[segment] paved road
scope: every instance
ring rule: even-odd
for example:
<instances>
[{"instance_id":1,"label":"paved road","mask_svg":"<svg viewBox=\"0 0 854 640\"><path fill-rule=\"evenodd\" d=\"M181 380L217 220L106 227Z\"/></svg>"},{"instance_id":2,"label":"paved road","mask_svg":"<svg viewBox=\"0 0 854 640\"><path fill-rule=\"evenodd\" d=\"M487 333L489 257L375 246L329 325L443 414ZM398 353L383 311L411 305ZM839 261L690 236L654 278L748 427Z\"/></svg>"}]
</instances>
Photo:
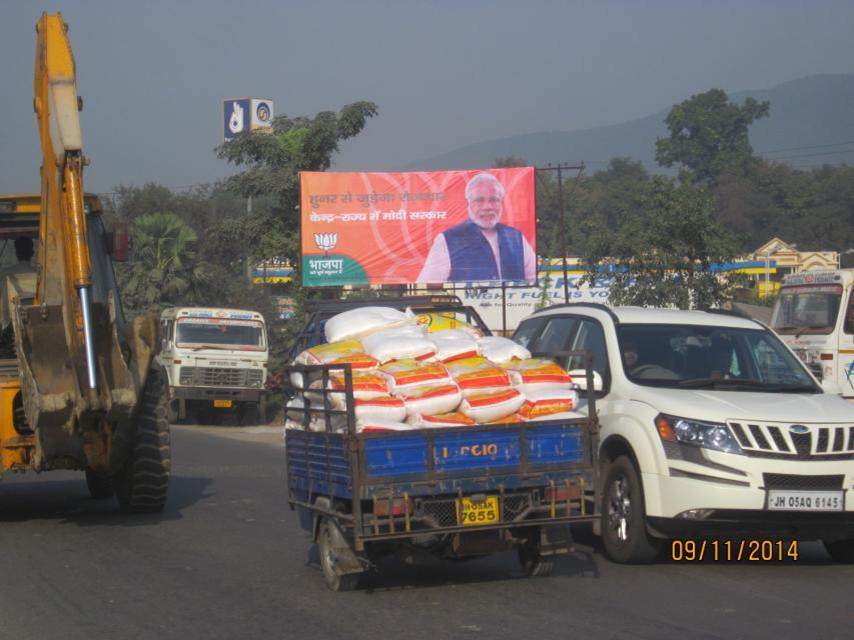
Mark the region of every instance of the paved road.
<instances>
[{"instance_id":1,"label":"paved road","mask_svg":"<svg viewBox=\"0 0 854 640\"><path fill-rule=\"evenodd\" d=\"M521 579L513 554L506 554L468 563L413 567L391 564L362 591L335 595L325 589L317 562L284 499L279 438L256 433L238 438L221 436L211 429L176 427L173 431L173 478L167 508L163 516L124 518L116 514L112 503L90 501L81 474L59 473L5 478L0 485L0 638L76 640L162 638L241 640L245 638L367 639L412 638L615 638L684 639L727 638L854 638L853 567L832 565L818 544L802 545L802 559L796 563L762 565L665 563L641 567L614 566L589 546L559 564L553 578Z\"/></svg>"}]
</instances>

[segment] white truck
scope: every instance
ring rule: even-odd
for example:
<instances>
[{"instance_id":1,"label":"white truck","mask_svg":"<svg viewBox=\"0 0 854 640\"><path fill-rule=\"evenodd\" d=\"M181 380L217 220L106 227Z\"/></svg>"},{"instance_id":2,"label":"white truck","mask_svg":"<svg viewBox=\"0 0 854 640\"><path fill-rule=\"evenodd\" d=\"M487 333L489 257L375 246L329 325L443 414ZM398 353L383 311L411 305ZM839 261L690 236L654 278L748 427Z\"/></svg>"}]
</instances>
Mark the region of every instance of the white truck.
<instances>
[{"instance_id":1,"label":"white truck","mask_svg":"<svg viewBox=\"0 0 854 640\"><path fill-rule=\"evenodd\" d=\"M190 307L177 307L164 310L160 315L162 345L157 362L164 372L168 381L170 421L190 421L216 422L226 414L235 415L241 424L263 422L265 417L263 403L269 353L265 322L261 313L246 310Z\"/></svg>"},{"instance_id":2,"label":"white truck","mask_svg":"<svg viewBox=\"0 0 854 640\"><path fill-rule=\"evenodd\" d=\"M734 533L775 556L785 556L794 540L820 539L835 560L854 563L854 405L833 394L825 393L807 367L762 323L721 312L664 310L579 303L560 305L535 313L520 324L513 338L536 355L558 354L567 350L591 350L597 378L601 479L598 495L602 512L597 528L609 558L623 563L652 560L667 538ZM747 559L754 547L718 547L718 558L737 555ZM769 548L774 536L785 537L789 545ZM561 362L569 370L579 368L579 362Z\"/></svg>"},{"instance_id":3,"label":"white truck","mask_svg":"<svg viewBox=\"0 0 854 640\"><path fill-rule=\"evenodd\" d=\"M802 359L821 383L823 389L829 393L839 394L854 402L854 268L832 271L815 271L789 275L784 278L772 317L771 326L788 346Z\"/></svg>"}]
</instances>

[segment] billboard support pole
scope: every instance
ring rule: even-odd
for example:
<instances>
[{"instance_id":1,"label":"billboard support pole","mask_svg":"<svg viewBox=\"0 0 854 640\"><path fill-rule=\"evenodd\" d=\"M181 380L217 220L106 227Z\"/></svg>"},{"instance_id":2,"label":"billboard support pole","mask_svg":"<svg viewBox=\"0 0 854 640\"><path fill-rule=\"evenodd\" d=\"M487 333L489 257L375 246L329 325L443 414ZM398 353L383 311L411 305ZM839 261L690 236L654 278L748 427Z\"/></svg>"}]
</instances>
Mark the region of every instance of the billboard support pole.
<instances>
[{"instance_id":1,"label":"billboard support pole","mask_svg":"<svg viewBox=\"0 0 854 640\"><path fill-rule=\"evenodd\" d=\"M568 274L566 222L566 215L562 184L562 172L565 170L577 170L576 181L569 195L572 195L584 170L585 166L583 162L579 165L572 165L564 163L560 163L553 167L550 162L545 168L537 168L538 171L548 170L557 172L558 188L558 194L560 214L560 236L562 260L563 286L565 303L569 303L568 286Z\"/></svg>"}]
</instances>

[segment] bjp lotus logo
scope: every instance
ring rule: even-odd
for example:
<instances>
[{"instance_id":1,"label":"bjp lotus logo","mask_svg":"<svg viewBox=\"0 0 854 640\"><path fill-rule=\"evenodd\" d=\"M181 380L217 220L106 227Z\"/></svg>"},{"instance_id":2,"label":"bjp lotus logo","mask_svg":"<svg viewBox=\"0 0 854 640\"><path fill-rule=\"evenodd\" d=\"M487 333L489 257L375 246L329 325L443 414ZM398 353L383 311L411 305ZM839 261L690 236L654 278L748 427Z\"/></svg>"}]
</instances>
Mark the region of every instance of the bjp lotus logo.
<instances>
[{"instance_id":1,"label":"bjp lotus logo","mask_svg":"<svg viewBox=\"0 0 854 640\"><path fill-rule=\"evenodd\" d=\"M316 245L320 250L328 252L336 246L338 238L336 233L315 233L314 238Z\"/></svg>"}]
</instances>

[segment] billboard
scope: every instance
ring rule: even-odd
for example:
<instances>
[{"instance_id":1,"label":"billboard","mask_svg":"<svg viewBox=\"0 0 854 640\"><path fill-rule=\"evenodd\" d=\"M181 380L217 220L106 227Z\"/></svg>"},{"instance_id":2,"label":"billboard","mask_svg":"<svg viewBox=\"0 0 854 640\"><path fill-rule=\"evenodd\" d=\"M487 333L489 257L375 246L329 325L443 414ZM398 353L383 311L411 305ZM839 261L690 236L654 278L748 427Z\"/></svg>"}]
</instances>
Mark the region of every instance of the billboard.
<instances>
[{"instance_id":1,"label":"billboard","mask_svg":"<svg viewBox=\"0 0 854 640\"><path fill-rule=\"evenodd\" d=\"M268 129L272 127L273 113L273 101L268 99L246 98L242 99L224 100L223 105L224 127L224 141L230 141L238 134L248 131Z\"/></svg>"},{"instance_id":2,"label":"billboard","mask_svg":"<svg viewBox=\"0 0 854 640\"><path fill-rule=\"evenodd\" d=\"M322 286L464 282L477 282L481 287L506 282L536 282L536 229L534 167L480 170L395 173L363 173L301 172L301 234L302 276L303 286Z\"/></svg>"}]
</instances>

